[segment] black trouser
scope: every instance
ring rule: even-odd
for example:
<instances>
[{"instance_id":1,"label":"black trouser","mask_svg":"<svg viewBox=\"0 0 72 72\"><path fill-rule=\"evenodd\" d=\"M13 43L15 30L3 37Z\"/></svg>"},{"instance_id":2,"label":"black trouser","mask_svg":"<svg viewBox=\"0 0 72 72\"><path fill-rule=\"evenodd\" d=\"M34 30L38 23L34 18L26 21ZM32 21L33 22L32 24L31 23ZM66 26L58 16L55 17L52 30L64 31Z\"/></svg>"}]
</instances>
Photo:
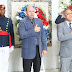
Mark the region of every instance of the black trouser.
<instances>
[{"instance_id":1,"label":"black trouser","mask_svg":"<svg viewBox=\"0 0 72 72\"><path fill-rule=\"evenodd\" d=\"M39 52L39 46L36 46L36 57L33 59L23 59L23 72L31 72L32 62L33 64L33 69L34 71L32 72L40 72L41 60Z\"/></svg>"}]
</instances>

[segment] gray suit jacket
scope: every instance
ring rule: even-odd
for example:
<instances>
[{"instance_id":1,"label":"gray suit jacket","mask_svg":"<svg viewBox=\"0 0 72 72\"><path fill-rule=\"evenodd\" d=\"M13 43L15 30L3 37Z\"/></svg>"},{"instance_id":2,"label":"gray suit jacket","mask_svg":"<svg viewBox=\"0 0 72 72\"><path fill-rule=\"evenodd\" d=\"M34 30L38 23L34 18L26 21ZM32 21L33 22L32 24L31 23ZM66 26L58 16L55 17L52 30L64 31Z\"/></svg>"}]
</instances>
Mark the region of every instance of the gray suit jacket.
<instances>
[{"instance_id":1,"label":"gray suit jacket","mask_svg":"<svg viewBox=\"0 0 72 72\"><path fill-rule=\"evenodd\" d=\"M61 41L60 50L60 56L63 57L68 57L72 56L72 36L70 28L68 26L65 21L57 25L57 30L58 40Z\"/></svg>"},{"instance_id":2,"label":"gray suit jacket","mask_svg":"<svg viewBox=\"0 0 72 72\"><path fill-rule=\"evenodd\" d=\"M34 28L30 21L29 21L27 17L25 17L23 21L22 19L19 23L19 34L22 40L22 57L25 59L33 59L36 55L36 42L35 38L36 40L36 35L38 35L39 51L40 55L41 58L42 54L42 50L47 50L47 41L44 29L43 30L43 25L41 20L37 18L34 18L35 24L36 25L37 23L40 28L41 26L41 31L39 32L35 32Z\"/></svg>"}]
</instances>

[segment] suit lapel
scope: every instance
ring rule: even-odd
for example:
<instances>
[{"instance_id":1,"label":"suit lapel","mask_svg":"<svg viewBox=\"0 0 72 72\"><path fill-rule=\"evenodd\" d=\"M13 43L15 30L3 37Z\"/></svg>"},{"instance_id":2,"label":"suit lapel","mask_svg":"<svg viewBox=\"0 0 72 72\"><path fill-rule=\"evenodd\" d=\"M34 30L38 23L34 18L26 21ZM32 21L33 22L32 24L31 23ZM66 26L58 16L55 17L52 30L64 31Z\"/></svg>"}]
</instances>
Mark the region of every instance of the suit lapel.
<instances>
[{"instance_id":1,"label":"suit lapel","mask_svg":"<svg viewBox=\"0 0 72 72\"><path fill-rule=\"evenodd\" d=\"M34 17L34 26L36 26L36 19Z\"/></svg>"}]
</instances>

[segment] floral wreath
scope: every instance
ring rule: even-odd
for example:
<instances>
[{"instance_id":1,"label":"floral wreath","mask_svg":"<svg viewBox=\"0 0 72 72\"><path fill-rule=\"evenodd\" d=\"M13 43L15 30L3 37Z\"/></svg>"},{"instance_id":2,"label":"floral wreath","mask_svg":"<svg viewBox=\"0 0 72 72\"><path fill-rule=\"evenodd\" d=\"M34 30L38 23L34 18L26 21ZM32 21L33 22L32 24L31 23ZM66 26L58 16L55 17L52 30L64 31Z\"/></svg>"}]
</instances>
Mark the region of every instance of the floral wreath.
<instances>
[{"instance_id":1,"label":"floral wreath","mask_svg":"<svg viewBox=\"0 0 72 72\"><path fill-rule=\"evenodd\" d=\"M71 7L72 3L72 0L61 0L61 4L59 6L59 13L60 13L66 9L68 9L66 8L72 9L72 5ZM70 7L69 8L69 6L70 6Z\"/></svg>"},{"instance_id":2,"label":"floral wreath","mask_svg":"<svg viewBox=\"0 0 72 72\"><path fill-rule=\"evenodd\" d=\"M46 15L41 8L35 7L35 5L33 5L33 6L35 10L35 16L33 17L37 18L41 19L41 20L43 24L44 29L46 34L47 40L49 40L49 37L50 33L48 29L49 22L46 20ZM16 19L17 19L15 24L18 29L19 21L26 17L26 8L30 5L26 5L23 7L22 8L20 12L17 12ZM20 40L20 39L19 38L19 40Z\"/></svg>"}]
</instances>

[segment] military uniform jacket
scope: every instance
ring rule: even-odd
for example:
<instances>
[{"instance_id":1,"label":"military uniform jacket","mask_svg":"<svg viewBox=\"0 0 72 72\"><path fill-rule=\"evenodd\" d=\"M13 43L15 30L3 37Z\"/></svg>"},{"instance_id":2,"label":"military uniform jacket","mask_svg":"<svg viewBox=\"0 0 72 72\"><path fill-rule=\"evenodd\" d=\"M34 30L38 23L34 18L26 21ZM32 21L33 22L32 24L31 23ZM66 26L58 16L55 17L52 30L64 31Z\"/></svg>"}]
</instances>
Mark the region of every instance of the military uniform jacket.
<instances>
[{"instance_id":1,"label":"military uniform jacket","mask_svg":"<svg viewBox=\"0 0 72 72\"><path fill-rule=\"evenodd\" d=\"M10 33L11 37L11 42L13 46L14 44L14 34L12 21L11 19L4 17L0 17L0 30L5 31L9 33ZM9 35L0 35L0 47L2 47L9 46Z\"/></svg>"}]
</instances>

